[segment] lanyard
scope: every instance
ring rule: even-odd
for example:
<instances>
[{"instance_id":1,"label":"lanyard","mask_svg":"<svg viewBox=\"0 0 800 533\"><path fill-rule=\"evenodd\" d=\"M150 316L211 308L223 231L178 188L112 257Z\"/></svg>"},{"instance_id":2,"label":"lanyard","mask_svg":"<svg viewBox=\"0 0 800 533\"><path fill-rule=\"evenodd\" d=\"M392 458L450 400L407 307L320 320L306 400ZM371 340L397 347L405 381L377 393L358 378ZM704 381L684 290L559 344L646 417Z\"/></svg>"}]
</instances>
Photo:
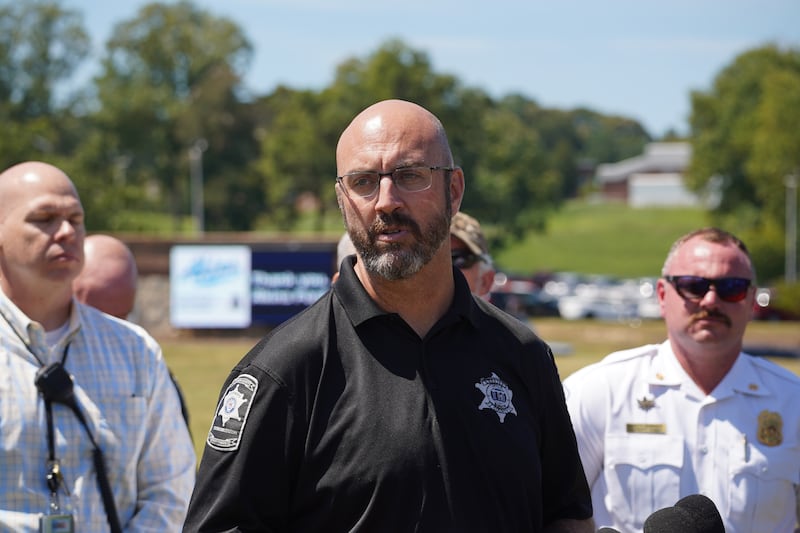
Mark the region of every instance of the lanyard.
<instances>
[{"instance_id":1,"label":"lanyard","mask_svg":"<svg viewBox=\"0 0 800 533\"><path fill-rule=\"evenodd\" d=\"M55 456L55 442L52 403L59 403L71 409L83 427L93 447L93 459L97 480L110 528L113 533L121 533L121 528L101 449L97 443L73 394L73 380L64 367L69 351L71 339L66 344L61 361L45 365L4 314L3 317L31 355L40 363L41 367L36 376L35 383L45 403L47 426L48 457L46 479L47 485L51 492L51 511L59 512L58 489L62 486L63 477L58 460ZM65 492L69 495L68 489L64 486Z\"/></svg>"}]
</instances>

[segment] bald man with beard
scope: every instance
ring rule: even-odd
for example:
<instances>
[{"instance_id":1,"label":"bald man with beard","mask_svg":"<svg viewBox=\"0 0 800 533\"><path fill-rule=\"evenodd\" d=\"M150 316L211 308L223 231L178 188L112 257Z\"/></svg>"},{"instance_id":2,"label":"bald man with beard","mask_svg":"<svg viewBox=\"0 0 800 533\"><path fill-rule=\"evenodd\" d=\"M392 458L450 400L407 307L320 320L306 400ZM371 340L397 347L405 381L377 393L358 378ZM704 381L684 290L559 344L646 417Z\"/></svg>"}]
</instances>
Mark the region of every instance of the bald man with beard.
<instances>
[{"instance_id":1,"label":"bald man with beard","mask_svg":"<svg viewBox=\"0 0 800 533\"><path fill-rule=\"evenodd\" d=\"M269 334L236 365L223 386L207 439L185 531L207 531L592 532L590 499L551 350L527 326L471 293L467 281L451 260L450 222L464 195L464 172L455 165L443 126L433 114L412 102L389 100L372 105L357 116L340 137L336 153L338 177L332 181L348 233L358 253L342 261L339 278L320 300Z\"/></svg>"},{"instance_id":2,"label":"bald man with beard","mask_svg":"<svg viewBox=\"0 0 800 533\"><path fill-rule=\"evenodd\" d=\"M172 384L158 343L140 327L108 316L74 299L72 284L84 265L84 213L76 187L63 171L45 162L24 162L0 173L0 368L0 530L17 532L60 531L102 532L111 531L178 531L182 525L195 474L195 457L190 436L181 416L178 397Z\"/></svg>"}]
</instances>

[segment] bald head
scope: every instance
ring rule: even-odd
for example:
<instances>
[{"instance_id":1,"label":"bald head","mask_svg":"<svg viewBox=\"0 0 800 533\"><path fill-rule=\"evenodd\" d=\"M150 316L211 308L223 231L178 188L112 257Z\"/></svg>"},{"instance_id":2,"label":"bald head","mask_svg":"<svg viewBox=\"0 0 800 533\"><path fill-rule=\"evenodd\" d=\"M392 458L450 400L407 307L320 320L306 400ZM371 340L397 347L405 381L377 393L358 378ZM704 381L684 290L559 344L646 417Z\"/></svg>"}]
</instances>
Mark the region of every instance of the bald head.
<instances>
[{"instance_id":1,"label":"bald head","mask_svg":"<svg viewBox=\"0 0 800 533\"><path fill-rule=\"evenodd\" d=\"M47 163L35 161L21 163L13 166L0 173L0 220L1 224L13 210L44 194L68 196L80 201L77 191L69 177L60 169Z\"/></svg>"},{"instance_id":2,"label":"bald head","mask_svg":"<svg viewBox=\"0 0 800 533\"><path fill-rule=\"evenodd\" d=\"M73 290L78 300L119 318L126 318L131 312L134 306L137 284L137 270L134 256L125 243L109 235L91 235L86 238L84 246L85 262L83 270L73 283Z\"/></svg>"},{"instance_id":3,"label":"bald head","mask_svg":"<svg viewBox=\"0 0 800 533\"><path fill-rule=\"evenodd\" d=\"M418 164L422 161L436 161L435 165L452 166L453 160L445 130L437 117L423 107L411 102L400 100L385 100L372 105L357 115L340 136L336 153L338 174L341 175L357 169L359 162L373 158L376 153L392 153L397 146L414 147L416 151L406 148L405 153L406 161L396 162L395 166Z\"/></svg>"}]
</instances>

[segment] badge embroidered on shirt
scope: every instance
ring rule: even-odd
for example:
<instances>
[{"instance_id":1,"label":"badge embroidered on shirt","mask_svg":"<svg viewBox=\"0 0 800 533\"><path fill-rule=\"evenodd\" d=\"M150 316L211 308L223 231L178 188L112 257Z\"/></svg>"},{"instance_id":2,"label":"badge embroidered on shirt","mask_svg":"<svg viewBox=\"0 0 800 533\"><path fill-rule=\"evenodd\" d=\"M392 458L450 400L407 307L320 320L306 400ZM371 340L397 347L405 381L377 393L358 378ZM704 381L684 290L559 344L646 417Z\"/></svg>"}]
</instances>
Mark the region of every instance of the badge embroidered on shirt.
<instances>
[{"instance_id":1,"label":"badge embroidered on shirt","mask_svg":"<svg viewBox=\"0 0 800 533\"><path fill-rule=\"evenodd\" d=\"M780 413L763 410L758 414L758 424L757 437L759 442L770 447L781 445L783 439L782 432L782 418Z\"/></svg>"},{"instance_id":2,"label":"badge embroidered on shirt","mask_svg":"<svg viewBox=\"0 0 800 533\"><path fill-rule=\"evenodd\" d=\"M491 409L497 413L501 423L504 423L505 416L510 413L516 415L517 413L512 402L513 393L506 383L504 382L493 372L490 378L481 378L479 382L474 385L484 394L484 398L479 407L480 410L487 409Z\"/></svg>"},{"instance_id":3,"label":"badge embroidered on shirt","mask_svg":"<svg viewBox=\"0 0 800 533\"><path fill-rule=\"evenodd\" d=\"M239 447L244 428L252 405L252 401L258 387L258 380L250 374L241 374L234 379L227 388L219 404L207 438L207 443L210 447L222 451L235 451Z\"/></svg>"}]
</instances>

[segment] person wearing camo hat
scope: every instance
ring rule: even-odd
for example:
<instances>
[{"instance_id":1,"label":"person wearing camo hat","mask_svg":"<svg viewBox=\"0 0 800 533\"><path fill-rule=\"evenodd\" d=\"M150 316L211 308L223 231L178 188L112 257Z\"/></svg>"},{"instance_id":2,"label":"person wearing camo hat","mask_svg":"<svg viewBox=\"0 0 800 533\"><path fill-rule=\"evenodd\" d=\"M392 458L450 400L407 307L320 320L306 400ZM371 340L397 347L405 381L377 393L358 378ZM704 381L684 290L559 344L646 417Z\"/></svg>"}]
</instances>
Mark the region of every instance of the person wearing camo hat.
<instances>
[{"instance_id":1,"label":"person wearing camo hat","mask_svg":"<svg viewBox=\"0 0 800 533\"><path fill-rule=\"evenodd\" d=\"M451 239L451 252L453 263L464 275L473 294L487 300L494 281L495 269L488 248L488 244L479 222L473 217L459 210L452 218L450 229Z\"/></svg>"}]
</instances>

